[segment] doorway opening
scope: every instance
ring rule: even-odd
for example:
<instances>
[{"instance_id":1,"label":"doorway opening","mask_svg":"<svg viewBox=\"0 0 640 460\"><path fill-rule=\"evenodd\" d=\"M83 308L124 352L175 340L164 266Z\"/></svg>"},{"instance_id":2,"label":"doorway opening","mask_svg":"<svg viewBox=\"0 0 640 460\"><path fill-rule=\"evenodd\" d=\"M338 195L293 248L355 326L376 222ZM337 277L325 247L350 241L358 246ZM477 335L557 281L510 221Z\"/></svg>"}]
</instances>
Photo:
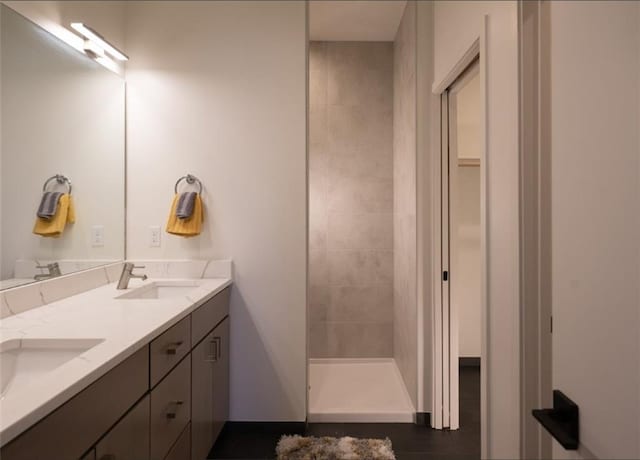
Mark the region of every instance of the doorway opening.
<instances>
[{"instance_id":1,"label":"doorway opening","mask_svg":"<svg viewBox=\"0 0 640 460\"><path fill-rule=\"evenodd\" d=\"M310 2L309 83L309 293L308 312L309 362L308 422L413 423L416 418L419 388L418 344L416 188L416 3L398 1L376 2Z\"/></svg>"},{"instance_id":2,"label":"doorway opening","mask_svg":"<svg viewBox=\"0 0 640 460\"><path fill-rule=\"evenodd\" d=\"M480 386L482 343L482 211L482 174L483 127L479 59L475 59L441 95L442 144L441 155L441 211L442 304L443 410L442 426L455 430L466 424L479 428L480 414Z\"/></svg>"}]
</instances>

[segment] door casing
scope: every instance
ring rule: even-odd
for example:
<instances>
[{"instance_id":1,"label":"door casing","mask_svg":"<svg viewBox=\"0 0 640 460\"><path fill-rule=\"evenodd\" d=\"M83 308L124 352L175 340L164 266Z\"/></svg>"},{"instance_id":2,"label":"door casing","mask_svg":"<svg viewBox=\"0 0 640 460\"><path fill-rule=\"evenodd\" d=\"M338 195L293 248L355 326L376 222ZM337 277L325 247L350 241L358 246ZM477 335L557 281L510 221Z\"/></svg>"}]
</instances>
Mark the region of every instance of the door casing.
<instances>
[{"instance_id":1,"label":"door casing","mask_svg":"<svg viewBox=\"0 0 640 460\"><path fill-rule=\"evenodd\" d=\"M549 8L548 3L537 0L518 2L520 89L520 286L521 343L520 350L521 370L520 374L521 414L521 458L551 458L551 438L531 415L533 409L552 407L551 358L551 191L550 123Z\"/></svg>"},{"instance_id":2,"label":"door casing","mask_svg":"<svg viewBox=\"0 0 640 460\"><path fill-rule=\"evenodd\" d=\"M481 456L486 459L488 452L488 440L490 435L488 424L488 376L486 363L491 359L487 352L488 323L487 304L488 281L487 276L488 253L487 228L487 163L488 159L487 138L487 106L486 102L487 84L486 64L488 19L487 15L483 16L479 35L448 73L442 81L434 83L432 90L434 94L442 97L438 116L440 120L440 151L433 172L434 190L433 247L442 249L433 259L433 343L433 377L432 388L433 406L432 427L437 429L450 428L457 428L459 424L458 409L458 387L457 324L454 328L454 336L451 335L451 312L448 302L448 288L443 281L443 271L448 270L448 263L442 255L443 246L448 244L448 217L443 209L444 200L448 200L443 181L448 180L443 173L445 150L448 158L447 129L448 112L443 107L446 100L446 92L474 61L478 61L480 83L481 117L480 180L481 221L480 228L481 264L481 420ZM455 337L456 345L451 353L451 340Z\"/></svg>"}]
</instances>

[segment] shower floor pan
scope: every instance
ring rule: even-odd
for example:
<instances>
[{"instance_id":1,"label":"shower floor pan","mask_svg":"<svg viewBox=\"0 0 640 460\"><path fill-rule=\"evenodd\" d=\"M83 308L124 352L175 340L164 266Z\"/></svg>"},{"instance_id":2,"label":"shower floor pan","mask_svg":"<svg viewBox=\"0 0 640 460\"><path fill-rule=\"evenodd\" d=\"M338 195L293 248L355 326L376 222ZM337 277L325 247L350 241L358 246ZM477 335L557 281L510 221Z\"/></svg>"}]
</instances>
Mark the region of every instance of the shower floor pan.
<instances>
[{"instance_id":1,"label":"shower floor pan","mask_svg":"<svg viewBox=\"0 0 640 460\"><path fill-rule=\"evenodd\" d=\"M311 359L309 375L309 408L308 421L318 423L413 423L415 411L394 359Z\"/></svg>"}]
</instances>

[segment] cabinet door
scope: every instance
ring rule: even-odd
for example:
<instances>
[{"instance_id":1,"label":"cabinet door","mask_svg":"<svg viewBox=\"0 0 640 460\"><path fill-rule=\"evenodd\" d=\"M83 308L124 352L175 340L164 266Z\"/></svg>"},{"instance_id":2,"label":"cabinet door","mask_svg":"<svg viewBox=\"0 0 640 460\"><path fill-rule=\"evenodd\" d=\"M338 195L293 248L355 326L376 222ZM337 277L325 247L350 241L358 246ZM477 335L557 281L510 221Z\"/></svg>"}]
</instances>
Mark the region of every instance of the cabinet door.
<instances>
[{"instance_id":1,"label":"cabinet door","mask_svg":"<svg viewBox=\"0 0 640 460\"><path fill-rule=\"evenodd\" d=\"M230 321L228 316L224 321L215 328L213 332L213 339L216 344L216 359L214 363L213 378L213 441L215 442L229 416L229 344L229 331Z\"/></svg>"},{"instance_id":2,"label":"cabinet door","mask_svg":"<svg viewBox=\"0 0 640 460\"><path fill-rule=\"evenodd\" d=\"M191 417L190 411L191 407L191 363L188 356L151 391L150 442L150 460L161 460L165 458L171 447L183 432Z\"/></svg>"},{"instance_id":3,"label":"cabinet door","mask_svg":"<svg viewBox=\"0 0 640 460\"><path fill-rule=\"evenodd\" d=\"M214 414L214 366L216 358L216 343L214 339L214 332L210 332L192 351L192 402L191 445L192 460L205 460L214 442L214 428L213 424Z\"/></svg>"},{"instance_id":4,"label":"cabinet door","mask_svg":"<svg viewBox=\"0 0 640 460\"><path fill-rule=\"evenodd\" d=\"M150 399L147 395L96 445L96 456L97 460L149 460L149 433Z\"/></svg>"}]
</instances>

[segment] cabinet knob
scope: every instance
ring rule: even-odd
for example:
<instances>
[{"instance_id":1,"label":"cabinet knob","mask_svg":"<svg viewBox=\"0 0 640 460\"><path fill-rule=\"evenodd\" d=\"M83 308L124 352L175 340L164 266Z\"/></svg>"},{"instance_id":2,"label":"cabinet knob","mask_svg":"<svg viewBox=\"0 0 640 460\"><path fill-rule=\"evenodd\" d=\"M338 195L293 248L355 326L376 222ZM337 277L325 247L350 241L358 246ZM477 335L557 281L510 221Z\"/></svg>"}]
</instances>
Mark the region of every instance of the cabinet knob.
<instances>
[{"instance_id":1,"label":"cabinet knob","mask_svg":"<svg viewBox=\"0 0 640 460\"><path fill-rule=\"evenodd\" d=\"M175 419L177 416L177 412L179 407L184 404L184 401L180 400L176 400L178 401L171 401L170 404L173 407L166 414L166 418L169 419Z\"/></svg>"},{"instance_id":2,"label":"cabinet knob","mask_svg":"<svg viewBox=\"0 0 640 460\"><path fill-rule=\"evenodd\" d=\"M183 345L183 341L177 341L179 342L170 343L167 348L166 353L168 355L176 355L179 348Z\"/></svg>"}]
</instances>

